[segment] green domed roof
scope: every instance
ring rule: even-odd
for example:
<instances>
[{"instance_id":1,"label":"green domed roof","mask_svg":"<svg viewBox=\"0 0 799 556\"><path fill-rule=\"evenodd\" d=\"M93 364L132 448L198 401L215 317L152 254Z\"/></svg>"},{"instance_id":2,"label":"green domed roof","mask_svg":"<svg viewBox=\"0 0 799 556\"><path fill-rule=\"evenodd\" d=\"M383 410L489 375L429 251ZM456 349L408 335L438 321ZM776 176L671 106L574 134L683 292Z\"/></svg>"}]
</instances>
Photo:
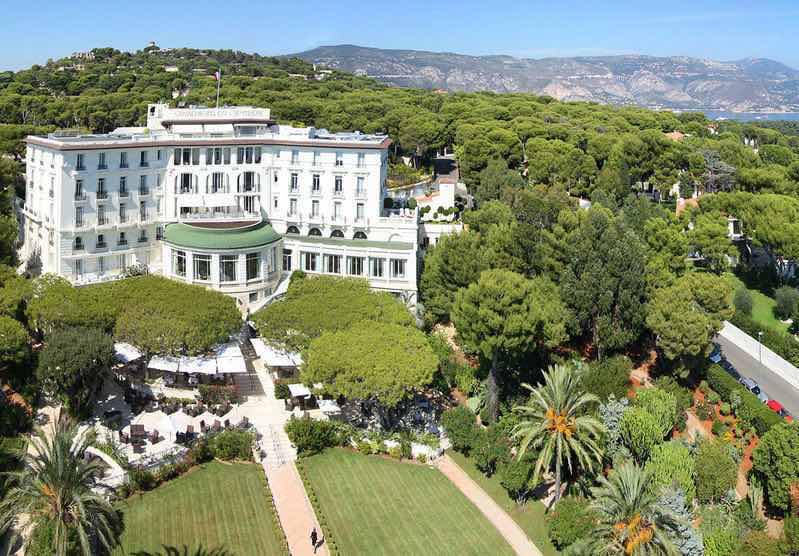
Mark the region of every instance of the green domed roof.
<instances>
[{"instance_id":1,"label":"green domed roof","mask_svg":"<svg viewBox=\"0 0 799 556\"><path fill-rule=\"evenodd\" d=\"M228 249L241 249L261 247L278 241L282 238L271 226L267 221L264 220L253 224L243 223L233 223L235 226L225 227L197 224L173 223L166 226L164 234L164 241L172 245L193 249L223 250Z\"/></svg>"}]
</instances>

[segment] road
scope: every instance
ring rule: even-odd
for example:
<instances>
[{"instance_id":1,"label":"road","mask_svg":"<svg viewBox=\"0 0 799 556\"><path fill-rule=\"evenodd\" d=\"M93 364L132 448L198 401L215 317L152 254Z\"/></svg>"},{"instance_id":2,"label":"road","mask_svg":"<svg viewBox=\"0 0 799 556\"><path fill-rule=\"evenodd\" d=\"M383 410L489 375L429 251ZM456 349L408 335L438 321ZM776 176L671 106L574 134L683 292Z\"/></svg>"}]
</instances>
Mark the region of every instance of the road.
<instances>
[{"instance_id":1,"label":"road","mask_svg":"<svg viewBox=\"0 0 799 556\"><path fill-rule=\"evenodd\" d=\"M777 399L793 416L799 416L799 391L782 378L760 363L757 358L751 356L733 343L721 336L717 336L714 342L720 346L722 355L734 366L741 376L750 378L759 384L762 391L771 399Z\"/></svg>"}]
</instances>

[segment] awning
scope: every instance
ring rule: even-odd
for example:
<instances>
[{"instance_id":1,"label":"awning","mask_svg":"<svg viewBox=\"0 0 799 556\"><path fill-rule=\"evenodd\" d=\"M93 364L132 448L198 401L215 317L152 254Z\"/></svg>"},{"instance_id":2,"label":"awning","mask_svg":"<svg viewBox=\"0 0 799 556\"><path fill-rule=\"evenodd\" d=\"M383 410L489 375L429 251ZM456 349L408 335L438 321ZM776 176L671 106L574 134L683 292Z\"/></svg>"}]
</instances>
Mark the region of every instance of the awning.
<instances>
[{"instance_id":1,"label":"awning","mask_svg":"<svg viewBox=\"0 0 799 556\"><path fill-rule=\"evenodd\" d=\"M217 358L217 372L221 374L242 374L247 372L246 364L243 356L241 357L221 357Z\"/></svg>"},{"instance_id":2,"label":"awning","mask_svg":"<svg viewBox=\"0 0 799 556\"><path fill-rule=\"evenodd\" d=\"M295 397L306 398L311 396L311 392L305 385L301 384L289 384L288 386L290 391L291 397Z\"/></svg>"},{"instance_id":3,"label":"awning","mask_svg":"<svg viewBox=\"0 0 799 556\"><path fill-rule=\"evenodd\" d=\"M276 348L266 343L260 338L252 338L251 342L257 354L263 361L265 365L272 367L299 367L302 363L302 357L297 353L287 352Z\"/></svg>"},{"instance_id":4,"label":"awning","mask_svg":"<svg viewBox=\"0 0 799 556\"><path fill-rule=\"evenodd\" d=\"M149 368L156 370L171 372L178 372L180 361L178 358L169 356L153 356L148 365Z\"/></svg>"},{"instance_id":5,"label":"awning","mask_svg":"<svg viewBox=\"0 0 799 556\"><path fill-rule=\"evenodd\" d=\"M210 375L215 375L217 372L217 368L216 359L212 357L189 357L185 356L180 358L179 368L180 372Z\"/></svg>"},{"instance_id":6,"label":"awning","mask_svg":"<svg viewBox=\"0 0 799 556\"><path fill-rule=\"evenodd\" d=\"M168 417L176 431L185 432L188 426L194 426L194 418L187 414L182 411L178 411L168 415Z\"/></svg>"},{"instance_id":7,"label":"awning","mask_svg":"<svg viewBox=\"0 0 799 556\"><path fill-rule=\"evenodd\" d=\"M142 357L143 355L139 350L132 345L127 343L120 343L114 343L115 354L115 358L122 363L128 363Z\"/></svg>"},{"instance_id":8,"label":"awning","mask_svg":"<svg viewBox=\"0 0 799 556\"><path fill-rule=\"evenodd\" d=\"M218 358L229 357L242 357L243 355L241 350L237 342L232 342L225 344L221 344L215 347L214 350Z\"/></svg>"}]
</instances>

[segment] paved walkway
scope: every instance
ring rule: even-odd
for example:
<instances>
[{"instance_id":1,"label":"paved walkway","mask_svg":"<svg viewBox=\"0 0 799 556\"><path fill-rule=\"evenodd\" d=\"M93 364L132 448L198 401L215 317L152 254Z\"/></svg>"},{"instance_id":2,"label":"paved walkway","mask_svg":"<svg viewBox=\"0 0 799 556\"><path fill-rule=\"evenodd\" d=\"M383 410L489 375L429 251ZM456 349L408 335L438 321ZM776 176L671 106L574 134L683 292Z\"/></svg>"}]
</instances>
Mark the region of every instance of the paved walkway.
<instances>
[{"instance_id":1,"label":"paved walkway","mask_svg":"<svg viewBox=\"0 0 799 556\"><path fill-rule=\"evenodd\" d=\"M531 542L518 524L476 483L446 454L437 460L436 466L485 516L495 527L517 554L521 556L543 556L535 545Z\"/></svg>"},{"instance_id":2,"label":"paved walkway","mask_svg":"<svg viewBox=\"0 0 799 556\"><path fill-rule=\"evenodd\" d=\"M310 540L311 531L315 527L321 540L322 531L306 493L303 483L293 462L276 467L264 465L280 521L287 539L291 556L313 555L313 550ZM329 556L328 547L324 544L317 549L316 554L322 556Z\"/></svg>"}]
</instances>

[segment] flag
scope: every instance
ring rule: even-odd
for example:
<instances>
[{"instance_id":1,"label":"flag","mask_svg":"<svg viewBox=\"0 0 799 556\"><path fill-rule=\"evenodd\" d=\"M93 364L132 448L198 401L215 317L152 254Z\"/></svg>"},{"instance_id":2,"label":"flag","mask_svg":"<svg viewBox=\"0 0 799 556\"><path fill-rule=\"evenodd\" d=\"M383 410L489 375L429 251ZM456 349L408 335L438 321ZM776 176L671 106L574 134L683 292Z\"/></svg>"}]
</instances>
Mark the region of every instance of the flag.
<instances>
[{"instance_id":1,"label":"flag","mask_svg":"<svg viewBox=\"0 0 799 556\"><path fill-rule=\"evenodd\" d=\"M221 81L221 71L217 70L214 74L214 77L216 81Z\"/></svg>"}]
</instances>

